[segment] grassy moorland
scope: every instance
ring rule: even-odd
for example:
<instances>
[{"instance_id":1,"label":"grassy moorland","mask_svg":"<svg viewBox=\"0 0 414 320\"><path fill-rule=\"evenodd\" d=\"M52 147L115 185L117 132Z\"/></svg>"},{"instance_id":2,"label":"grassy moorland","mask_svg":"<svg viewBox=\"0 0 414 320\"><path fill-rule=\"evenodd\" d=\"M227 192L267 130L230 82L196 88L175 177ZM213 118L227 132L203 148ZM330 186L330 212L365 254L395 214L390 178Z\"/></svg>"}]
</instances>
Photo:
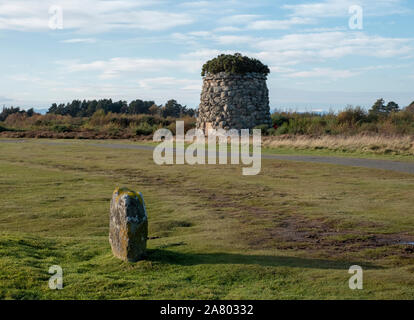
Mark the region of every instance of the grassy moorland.
<instances>
[{"instance_id":1,"label":"grassy moorland","mask_svg":"<svg viewBox=\"0 0 414 320\"><path fill-rule=\"evenodd\" d=\"M34 140L22 143L0 142L0 299L7 299L239 299L414 299L414 247L401 243L414 241L414 175L341 166L268 160L263 160L261 173L256 176L242 176L240 166L190 166L186 165L158 166L154 164L151 151L96 147L84 140L73 143L50 144L50 140ZM149 213L148 259L134 264L120 261L112 256L108 240L109 203L112 192L118 186L126 186L144 193ZM353 291L348 288L348 268L356 264L364 268L364 290ZM53 291L48 289L49 267L56 264L62 266L64 274L64 290Z\"/></svg>"},{"instance_id":2,"label":"grassy moorland","mask_svg":"<svg viewBox=\"0 0 414 320\"><path fill-rule=\"evenodd\" d=\"M337 113L332 112L324 114L289 112L277 111L272 114L273 127L258 126L263 136L263 147L272 152L309 152L317 154L328 154L375 157L380 156L410 160L414 155L414 102L402 110L393 102L386 104L380 98L369 111L356 107L349 107ZM120 109L122 102L112 103L109 109L105 110L104 100L95 106L93 101L89 103L76 101L71 104L51 107L46 115L37 114L32 111L22 111L18 108L4 108L0 116L0 138L99 139L128 139L132 141L151 141L153 133L160 128L167 128L174 133L177 119L184 121L186 131L196 126L195 110L185 108L171 100L163 107L153 106L147 110L137 108L137 101L131 102L129 107L124 104L125 113L108 111Z\"/></svg>"}]
</instances>

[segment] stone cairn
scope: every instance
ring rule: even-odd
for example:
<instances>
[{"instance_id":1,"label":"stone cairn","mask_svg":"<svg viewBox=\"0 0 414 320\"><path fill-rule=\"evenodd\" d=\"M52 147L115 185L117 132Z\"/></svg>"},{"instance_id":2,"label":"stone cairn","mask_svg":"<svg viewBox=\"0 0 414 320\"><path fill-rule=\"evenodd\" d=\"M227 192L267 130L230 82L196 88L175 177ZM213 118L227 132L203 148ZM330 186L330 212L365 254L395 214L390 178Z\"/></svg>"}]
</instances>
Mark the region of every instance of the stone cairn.
<instances>
[{"instance_id":1,"label":"stone cairn","mask_svg":"<svg viewBox=\"0 0 414 320\"><path fill-rule=\"evenodd\" d=\"M209 129L251 129L259 125L263 125L271 126L270 110L269 105L269 94L266 82L267 76L260 73L232 74L224 72L216 74L207 73L203 79L203 86L197 121L197 128L203 130L207 134Z\"/></svg>"},{"instance_id":2,"label":"stone cairn","mask_svg":"<svg viewBox=\"0 0 414 320\"><path fill-rule=\"evenodd\" d=\"M110 208L110 217L109 240L114 256L125 261L135 262L143 258L145 254L148 235L148 221L146 209L143 197L141 193L137 193L126 188L119 188L114 191L111 201Z\"/></svg>"}]
</instances>

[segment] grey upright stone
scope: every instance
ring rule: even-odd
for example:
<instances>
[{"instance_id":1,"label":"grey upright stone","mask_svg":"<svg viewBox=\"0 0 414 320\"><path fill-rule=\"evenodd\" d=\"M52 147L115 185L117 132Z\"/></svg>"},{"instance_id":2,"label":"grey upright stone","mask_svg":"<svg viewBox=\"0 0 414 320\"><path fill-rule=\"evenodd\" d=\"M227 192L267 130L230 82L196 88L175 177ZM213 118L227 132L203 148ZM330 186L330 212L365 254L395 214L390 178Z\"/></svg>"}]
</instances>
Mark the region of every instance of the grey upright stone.
<instances>
[{"instance_id":1,"label":"grey upright stone","mask_svg":"<svg viewBox=\"0 0 414 320\"><path fill-rule=\"evenodd\" d=\"M110 206L110 221L109 240L114 256L126 261L135 262L143 258L146 250L146 245L148 234L148 221L146 209L143 197L141 193L137 193L126 188L119 188L114 191Z\"/></svg>"}]
</instances>

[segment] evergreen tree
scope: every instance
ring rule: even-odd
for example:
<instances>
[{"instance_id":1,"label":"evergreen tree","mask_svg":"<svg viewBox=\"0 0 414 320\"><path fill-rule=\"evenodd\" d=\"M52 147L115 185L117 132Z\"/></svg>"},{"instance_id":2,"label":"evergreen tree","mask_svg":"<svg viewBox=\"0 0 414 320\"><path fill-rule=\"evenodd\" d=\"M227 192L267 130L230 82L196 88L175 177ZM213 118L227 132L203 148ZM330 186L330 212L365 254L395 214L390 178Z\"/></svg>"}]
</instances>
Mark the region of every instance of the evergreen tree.
<instances>
[{"instance_id":1,"label":"evergreen tree","mask_svg":"<svg viewBox=\"0 0 414 320\"><path fill-rule=\"evenodd\" d=\"M394 112L398 112L399 110L400 109L398 104L392 101L388 103L385 109L387 113L388 114Z\"/></svg>"}]
</instances>

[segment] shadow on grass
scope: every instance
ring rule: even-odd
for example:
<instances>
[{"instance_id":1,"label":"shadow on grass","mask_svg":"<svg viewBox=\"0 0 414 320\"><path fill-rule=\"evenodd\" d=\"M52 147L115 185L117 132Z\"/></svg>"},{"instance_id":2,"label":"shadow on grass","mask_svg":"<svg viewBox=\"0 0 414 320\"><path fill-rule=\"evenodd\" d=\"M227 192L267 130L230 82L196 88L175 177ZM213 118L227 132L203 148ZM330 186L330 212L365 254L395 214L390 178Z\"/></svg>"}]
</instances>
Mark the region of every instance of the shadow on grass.
<instances>
[{"instance_id":1,"label":"shadow on grass","mask_svg":"<svg viewBox=\"0 0 414 320\"><path fill-rule=\"evenodd\" d=\"M357 261L340 261L317 259L312 259L293 257L258 255L250 255L223 253L208 253L204 254L190 253L183 253L160 249L149 249L147 252L147 260L156 261L163 263L187 266L206 264L236 264L285 267L321 269L336 269L347 270L354 265L358 265L365 269L383 269L383 267L374 265L370 263Z\"/></svg>"}]
</instances>

